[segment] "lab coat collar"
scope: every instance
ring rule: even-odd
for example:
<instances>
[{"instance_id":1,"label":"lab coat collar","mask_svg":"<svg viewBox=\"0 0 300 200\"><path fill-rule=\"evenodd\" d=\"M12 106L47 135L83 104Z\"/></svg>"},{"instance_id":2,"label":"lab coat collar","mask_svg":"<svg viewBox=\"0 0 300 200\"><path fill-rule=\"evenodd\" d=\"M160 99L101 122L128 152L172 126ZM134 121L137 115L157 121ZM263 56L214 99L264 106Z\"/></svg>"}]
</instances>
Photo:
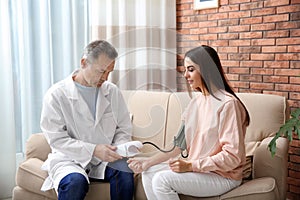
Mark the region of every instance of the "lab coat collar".
<instances>
[{"instance_id":1,"label":"lab coat collar","mask_svg":"<svg viewBox=\"0 0 300 200\"><path fill-rule=\"evenodd\" d=\"M78 73L79 69L77 70L76 70L70 75L66 78L66 80L65 84L67 89L66 91L66 95L69 99L73 99L74 100L79 98L79 94L75 84L73 80L73 76Z\"/></svg>"},{"instance_id":2,"label":"lab coat collar","mask_svg":"<svg viewBox=\"0 0 300 200\"><path fill-rule=\"evenodd\" d=\"M80 102L84 101L83 99L79 94L79 93L78 89L77 89L72 77L76 74L77 74L79 70L75 70L66 80L66 88L69 88L65 91L67 92L67 97L71 100L72 100L73 107L78 109L79 113L83 114L81 115L89 116L89 118L93 119L92 115L86 103L79 105L78 104L78 100L82 100ZM99 124L98 123L101 119L106 109L110 104L110 103L107 99L107 97L109 93L109 84L106 82L104 82L99 89L97 102L96 109L95 124Z\"/></svg>"},{"instance_id":3,"label":"lab coat collar","mask_svg":"<svg viewBox=\"0 0 300 200\"><path fill-rule=\"evenodd\" d=\"M73 80L73 76L78 73L79 69L78 69L73 72L72 73L72 74L67 77L66 82L66 88L68 88L67 93L68 91L67 97L71 99L77 99L79 98L79 94L75 84ZM100 93L100 90L105 97L109 94L109 90L107 82L104 82L101 86L99 90Z\"/></svg>"}]
</instances>

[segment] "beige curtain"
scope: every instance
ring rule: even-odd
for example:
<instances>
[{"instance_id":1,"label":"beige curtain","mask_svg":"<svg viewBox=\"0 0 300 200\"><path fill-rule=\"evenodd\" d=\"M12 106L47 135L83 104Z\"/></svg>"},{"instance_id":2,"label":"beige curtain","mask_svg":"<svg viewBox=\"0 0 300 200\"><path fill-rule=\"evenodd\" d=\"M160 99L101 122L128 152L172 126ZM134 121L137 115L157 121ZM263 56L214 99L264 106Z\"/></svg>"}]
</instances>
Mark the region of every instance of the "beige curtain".
<instances>
[{"instance_id":1,"label":"beige curtain","mask_svg":"<svg viewBox=\"0 0 300 200\"><path fill-rule=\"evenodd\" d=\"M135 90L147 90L176 91L176 1L172 0L91 0L91 12L92 39L105 39L112 43L117 49L119 54L114 71L110 77L111 81L118 85L120 89Z\"/></svg>"}]
</instances>

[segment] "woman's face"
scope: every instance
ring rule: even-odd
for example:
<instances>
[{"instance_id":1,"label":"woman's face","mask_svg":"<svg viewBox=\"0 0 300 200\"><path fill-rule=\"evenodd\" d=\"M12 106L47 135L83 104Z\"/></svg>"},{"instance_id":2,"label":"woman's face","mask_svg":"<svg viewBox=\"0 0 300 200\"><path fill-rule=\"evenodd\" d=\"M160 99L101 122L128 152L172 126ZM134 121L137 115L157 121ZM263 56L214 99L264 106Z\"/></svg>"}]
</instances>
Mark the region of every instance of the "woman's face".
<instances>
[{"instance_id":1,"label":"woman's face","mask_svg":"<svg viewBox=\"0 0 300 200\"><path fill-rule=\"evenodd\" d=\"M200 67L192 61L191 60L189 57L186 57L184 60L184 65L185 69L184 76L186 79L188 83L193 90L199 90L199 88L202 92L203 86L202 81L200 73Z\"/></svg>"}]
</instances>

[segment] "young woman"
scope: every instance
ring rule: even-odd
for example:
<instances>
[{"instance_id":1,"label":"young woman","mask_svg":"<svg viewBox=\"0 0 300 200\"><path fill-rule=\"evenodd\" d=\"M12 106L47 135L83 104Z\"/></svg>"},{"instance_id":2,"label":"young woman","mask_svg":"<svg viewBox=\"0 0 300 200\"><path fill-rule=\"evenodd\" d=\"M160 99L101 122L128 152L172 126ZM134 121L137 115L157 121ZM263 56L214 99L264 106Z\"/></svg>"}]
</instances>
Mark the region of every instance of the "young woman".
<instances>
[{"instance_id":1,"label":"young woman","mask_svg":"<svg viewBox=\"0 0 300 200\"><path fill-rule=\"evenodd\" d=\"M191 101L183 114L183 126L174 142L177 146L174 150L168 153L159 153L151 157L145 158L134 157L128 160L129 166L134 172L138 173L142 172L142 179L145 192L149 200L160 199L158 200L179 199L178 194L184 194L199 197L204 197L220 195L240 185L242 178L242 167L245 162L245 151L244 136L250 120L249 115L244 105L235 94L229 85L225 77L218 55L214 49L208 46L200 46L187 52L184 59L185 70L184 75L191 89L199 93ZM185 159L178 158L178 155L183 149L187 150L189 156Z\"/></svg>"}]
</instances>

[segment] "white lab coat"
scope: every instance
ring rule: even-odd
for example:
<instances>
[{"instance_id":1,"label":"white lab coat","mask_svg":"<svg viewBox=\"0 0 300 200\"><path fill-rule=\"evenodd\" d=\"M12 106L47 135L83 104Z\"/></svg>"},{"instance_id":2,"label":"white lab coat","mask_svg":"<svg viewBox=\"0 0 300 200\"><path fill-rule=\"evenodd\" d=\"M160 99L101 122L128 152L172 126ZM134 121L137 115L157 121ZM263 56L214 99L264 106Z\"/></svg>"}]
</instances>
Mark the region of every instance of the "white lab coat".
<instances>
[{"instance_id":1,"label":"white lab coat","mask_svg":"<svg viewBox=\"0 0 300 200\"><path fill-rule=\"evenodd\" d=\"M43 106L41 116L41 128L50 146L52 151L43 165L42 169L47 170L49 175L42 186L41 190L45 191L53 188L57 189L59 183L62 178L71 173L76 172L83 174L88 180L88 176L93 178L103 179L105 168L108 162L103 162L99 159L93 156L94 149L97 144L110 144L115 145L131 141L131 133L132 129L128 110L121 93L115 85L106 81L102 85L99 90L96 108L96 113L95 120L87 105L77 89L72 78L73 74L78 72L76 70L72 75L61 81L53 85L47 92L44 98ZM87 175L85 171L87 168L91 171Z\"/></svg>"}]
</instances>

